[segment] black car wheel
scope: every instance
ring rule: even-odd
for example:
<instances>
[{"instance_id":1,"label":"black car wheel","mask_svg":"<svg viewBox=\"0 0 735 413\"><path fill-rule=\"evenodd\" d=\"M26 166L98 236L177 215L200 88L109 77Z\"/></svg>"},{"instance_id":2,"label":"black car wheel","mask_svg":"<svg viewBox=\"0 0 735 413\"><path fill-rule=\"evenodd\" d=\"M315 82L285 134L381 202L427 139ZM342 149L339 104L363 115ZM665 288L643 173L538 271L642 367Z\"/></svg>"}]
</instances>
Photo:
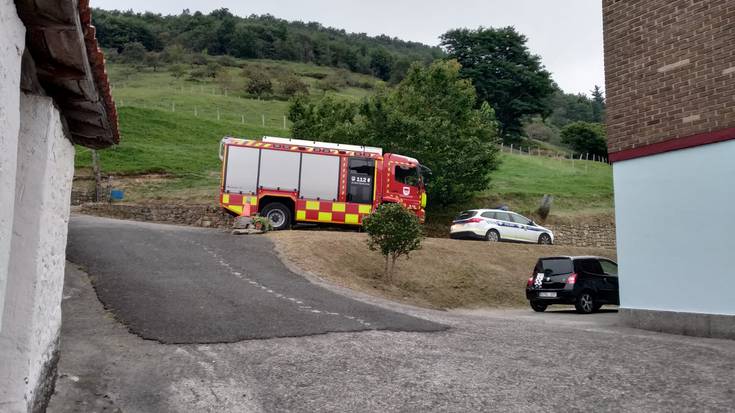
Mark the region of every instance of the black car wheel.
<instances>
[{"instance_id":1,"label":"black car wheel","mask_svg":"<svg viewBox=\"0 0 735 413\"><path fill-rule=\"evenodd\" d=\"M485 239L488 241L492 242L496 242L500 241L500 236L498 231L494 229L490 229L486 234Z\"/></svg>"},{"instance_id":2,"label":"black car wheel","mask_svg":"<svg viewBox=\"0 0 735 413\"><path fill-rule=\"evenodd\" d=\"M589 314L595 311L596 305L595 299L592 293L588 291L583 291L577 298L575 304L576 312L584 314Z\"/></svg>"},{"instance_id":3,"label":"black car wheel","mask_svg":"<svg viewBox=\"0 0 735 413\"><path fill-rule=\"evenodd\" d=\"M546 304L535 301L530 301L530 305L532 309L536 312L543 312L547 309L548 305Z\"/></svg>"},{"instance_id":4,"label":"black car wheel","mask_svg":"<svg viewBox=\"0 0 735 413\"><path fill-rule=\"evenodd\" d=\"M288 207L280 203L275 202L269 204L261 211L261 215L268 218L274 230L282 230L290 227L291 219L291 212Z\"/></svg>"},{"instance_id":5,"label":"black car wheel","mask_svg":"<svg viewBox=\"0 0 735 413\"><path fill-rule=\"evenodd\" d=\"M551 238L549 234L544 233L540 235L538 241L539 244L547 245L551 245L552 243Z\"/></svg>"}]
</instances>

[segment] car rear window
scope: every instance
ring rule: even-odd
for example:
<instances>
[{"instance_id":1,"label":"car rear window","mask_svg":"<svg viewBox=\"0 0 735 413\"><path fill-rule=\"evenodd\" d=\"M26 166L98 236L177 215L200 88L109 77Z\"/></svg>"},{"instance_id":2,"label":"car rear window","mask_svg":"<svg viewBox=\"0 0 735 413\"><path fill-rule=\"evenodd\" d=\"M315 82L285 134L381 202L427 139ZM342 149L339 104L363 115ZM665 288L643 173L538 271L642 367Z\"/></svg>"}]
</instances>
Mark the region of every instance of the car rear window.
<instances>
[{"instance_id":1,"label":"car rear window","mask_svg":"<svg viewBox=\"0 0 735 413\"><path fill-rule=\"evenodd\" d=\"M471 218L476 215L478 211L472 210L468 210L470 211L464 211L459 214L455 220L459 221L460 220L465 220Z\"/></svg>"},{"instance_id":2,"label":"car rear window","mask_svg":"<svg viewBox=\"0 0 735 413\"><path fill-rule=\"evenodd\" d=\"M548 259L543 259L539 260L536 266L535 271L537 273L545 273L550 272L549 276L550 275L558 275L572 273L573 271L573 267L572 260L568 258L552 258Z\"/></svg>"}]
</instances>

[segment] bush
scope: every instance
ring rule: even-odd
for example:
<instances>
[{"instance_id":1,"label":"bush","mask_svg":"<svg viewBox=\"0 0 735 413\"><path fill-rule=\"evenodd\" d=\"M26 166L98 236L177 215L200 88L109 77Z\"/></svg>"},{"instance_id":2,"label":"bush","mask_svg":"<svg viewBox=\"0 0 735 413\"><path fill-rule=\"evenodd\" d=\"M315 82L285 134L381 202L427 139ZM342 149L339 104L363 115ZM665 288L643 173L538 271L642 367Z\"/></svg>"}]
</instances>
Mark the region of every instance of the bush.
<instances>
[{"instance_id":1,"label":"bush","mask_svg":"<svg viewBox=\"0 0 735 413\"><path fill-rule=\"evenodd\" d=\"M280 80L281 84L281 90L282 94L289 97L297 95L304 95L308 94L308 88L307 84L302 81L297 77L293 75L289 75Z\"/></svg>"},{"instance_id":2,"label":"bush","mask_svg":"<svg viewBox=\"0 0 735 413\"><path fill-rule=\"evenodd\" d=\"M606 135L604 125L596 123L580 122L574 122L564 127L561 131L562 142L569 145L576 153L588 153L591 155L596 155L602 157L607 157L607 148Z\"/></svg>"},{"instance_id":3,"label":"bush","mask_svg":"<svg viewBox=\"0 0 735 413\"><path fill-rule=\"evenodd\" d=\"M187 70L187 66L183 64L174 64L169 67L169 70L173 77L177 78L178 79L182 77L186 74Z\"/></svg>"},{"instance_id":4,"label":"bush","mask_svg":"<svg viewBox=\"0 0 735 413\"><path fill-rule=\"evenodd\" d=\"M384 276L388 282L392 281L395 263L398 258L404 255L408 258L411 251L420 249L423 236L422 227L416 215L400 204L383 204L371 214L363 219L363 227L369 237L367 242L370 250L380 252L385 258Z\"/></svg>"},{"instance_id":5,"label":"bush","mask_svg":"<svg viewBox=\"0 0 735 413\"><path fill-rule=\"evenodd\" d=\"M264 73L260 72L253 72L246 86L246 92L251 95L255 95L259 97L266 95L271 94L273 90L271 80Z\"/></svg>"}]
</instances>

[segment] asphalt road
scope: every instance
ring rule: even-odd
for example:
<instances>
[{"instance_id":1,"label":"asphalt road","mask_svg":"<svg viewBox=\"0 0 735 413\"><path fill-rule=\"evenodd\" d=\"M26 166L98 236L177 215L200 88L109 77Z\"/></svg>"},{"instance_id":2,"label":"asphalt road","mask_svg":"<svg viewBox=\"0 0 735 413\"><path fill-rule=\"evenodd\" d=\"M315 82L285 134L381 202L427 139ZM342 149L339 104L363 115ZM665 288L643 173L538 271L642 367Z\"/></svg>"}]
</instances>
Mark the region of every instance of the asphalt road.
<instances>
[{"instance_id":1,"label":"asphalt road","mask_svg":"<svg viewBox=\"0 0 735 413\"><path fill-rule=\"evenodd\" d=\"M495 411L534 412L541 411L730 412L735 404L735 342L662 334L620 327L614 310L586 316L563 309L536 314L529 309L458 311L443 312L416 308L370 297L325 284L321 286L349 300L381 308L380 317L394 313L425 319L452 328L431 333L354 328L358 331L213 344L163 344L131 334L98 300L89 279L101 280L95 272L88 274L69 264L65 283L59 378L48 412L106 411L111 412L479 412ZM119 223L76 217L72 224L73 238L86 227L105 223L107 236L123 242L98 242L96 254L106 254L104 245L115 245L115 253L135 259L126 245L134 241L115 234ZM206 231L154 227L161 231L210 233ZM193 246L185 254L196 254ZM151 250L157 246L140 244Z\"/></svg>"},{"instance_id":2,"label":"asphalt road","mask_svg":"<svg viewBox=\"0 0 735 413\"><path fill-rule=\"evenodd\" d=\"M74 216L70 221L67 259L85 268L94 276L97 294L104 305L136 335L164 343L218 343L265 338L303 336L336 332L376 330L431 332L446 329L442 325L347 298L315 285L286 268L274 252L272 243L263 236L235 236L223 231L116 220L87 216ZM319 245L305 245L304 248L319 248Z\"/></svg>"}]
</instances>

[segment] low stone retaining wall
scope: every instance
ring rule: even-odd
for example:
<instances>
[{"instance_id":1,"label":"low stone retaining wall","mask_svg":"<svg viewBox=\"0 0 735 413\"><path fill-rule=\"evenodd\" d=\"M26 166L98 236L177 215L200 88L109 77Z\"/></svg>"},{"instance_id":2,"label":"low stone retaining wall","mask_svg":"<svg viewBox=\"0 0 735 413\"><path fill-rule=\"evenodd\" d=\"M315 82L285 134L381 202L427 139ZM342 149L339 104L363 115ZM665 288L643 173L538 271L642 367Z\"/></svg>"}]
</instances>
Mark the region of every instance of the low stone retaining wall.
<instances>
[{"instance_id":1,"label":"low stone retaining wall","mask_svg":"<svg viewBox=\"0 0 735 413\"><path fill-rule=\"evenodd\" d=\"M616 242L615 225L611 223L603 224L563 224L547 225L554 232L556 245L566 245L580 247L616 248Z\"/></svg>"},{"instance_id":2,"label":"low stone retaining wall","mask_svg":"<svg viewBox=\"0 0 735 413\"><path fill-rule=\"evenodd\" d=\"M233 218L218 207L209 205L154 205L92 203L88 203L81 206L81 212L86 214L133 220L159 222L201 227L218 228L232 228Z\"/></svg>"},{"instance_id":3,"label":"low stone retaining wall","mask_svg":"<svg viewBox=\"0 0 735 413\"><path fill-rule=\"evenodd\" d=\"M131 220L159 222L201 227L220 228L232 228L234 218L216 206L208 205L148 204L132 204L86 203L81 206L81 213ZM564 245L584 247L616 248L615 229L614 222L600 222L592 224L573 224L569 223L545 225L555 233L555 245Z\"/></svg>"}]
</instances>

